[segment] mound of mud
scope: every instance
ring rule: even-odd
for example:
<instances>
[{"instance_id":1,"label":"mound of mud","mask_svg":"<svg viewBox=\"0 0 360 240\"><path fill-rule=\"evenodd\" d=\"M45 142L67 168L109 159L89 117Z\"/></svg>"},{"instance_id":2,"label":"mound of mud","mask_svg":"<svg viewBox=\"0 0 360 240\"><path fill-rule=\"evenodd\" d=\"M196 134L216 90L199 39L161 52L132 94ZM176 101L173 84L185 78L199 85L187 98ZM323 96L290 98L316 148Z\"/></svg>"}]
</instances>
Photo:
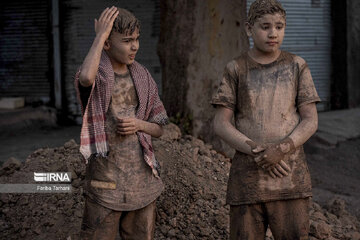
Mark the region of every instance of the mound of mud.
<instances>
[{"instance_id":1,"label":"mound of mud","mask_svg":"<svg viewBox=\"0 0 360 240\"><path fill-rule=\"evenodd\" d=\"M155 239L187 239L227 239L229 221L228 214L229 208L225 203L226 186L230 164L230 160L217 152L209 145L200 140L188 135L182 137L178 128L172 124L167 127L163 137L153 141L156 155L162 166L161 176L166 186L164 191L157 201L157 218ZM63 147L55 148L38 149L27 158L26 162L22 164L14 159L10 159L5 163L0 171L0 183L34 183L33 172L72 172L72 193L40 194L0 194L0 239L71 239L77 239L77 234L80 228L84 202L83 190L85 174L85 166L81 159L78 144L73 140L69 140ZM346 211L344 201L340 199L335 199L324 208L315 203L312 204L310 233L312 239L360 239L359 224L358 220ZM267 239L272 239L269 231Z\"/></svg>"}]
</instances>

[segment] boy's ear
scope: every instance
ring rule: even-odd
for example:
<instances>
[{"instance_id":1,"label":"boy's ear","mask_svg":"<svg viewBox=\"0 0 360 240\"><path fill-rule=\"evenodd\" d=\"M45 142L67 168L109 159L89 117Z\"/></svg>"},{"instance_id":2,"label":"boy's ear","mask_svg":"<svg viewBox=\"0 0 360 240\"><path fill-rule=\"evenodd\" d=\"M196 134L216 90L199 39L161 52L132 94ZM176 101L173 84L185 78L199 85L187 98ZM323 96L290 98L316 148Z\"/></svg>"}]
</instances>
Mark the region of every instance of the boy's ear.
<instances>
[{"instance_id":1,"label":"boy's ear","mask_svg":"<svg viewBox=\"0 0 360 240\"><path fill-rule=\"evenodd\" d=\"M104 48L103 46L104 50L109 50L110 48L110 43L109 39L107 39L104 44Z\"/></svg>"},{"instance_id":2,"label":"boy's ear","mask_svg":"<svg viewBox=\"0 0 360 240\"><path fill-rule=\"evenodd\" d=\"M245 29L248 37L251 37L252 35L252 31L251 33L252 27L247 21L245 24Z\"/></svg>"}]
</instances>

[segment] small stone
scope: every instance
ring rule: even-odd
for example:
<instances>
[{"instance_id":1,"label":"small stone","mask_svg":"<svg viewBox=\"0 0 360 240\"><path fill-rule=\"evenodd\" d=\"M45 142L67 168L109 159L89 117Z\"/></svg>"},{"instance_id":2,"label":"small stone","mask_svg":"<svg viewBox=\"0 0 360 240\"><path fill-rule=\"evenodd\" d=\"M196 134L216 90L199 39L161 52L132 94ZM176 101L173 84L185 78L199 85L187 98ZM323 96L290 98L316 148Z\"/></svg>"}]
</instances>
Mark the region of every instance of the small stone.
<instances>
[{"instance_id":1,"label":"small stone","mask_svg":"<svg viewBox=\"0 0 360 240\"><path fill-rule=\"evenodd\" d=\"M188 237L189 240L195 240L196 239L194 235L191 233L190 233Z\"/></svg>"},{"instance_id":2,"label":"small stone","mask_svg":"<svg viewBox=\"0 0 360 240\"><path fill-rule=\"evenodd\" d=\"M267 228L266 235L267 238L272 239L273 239L273 236L271 231L270 228Z\"/></svg>"},{"instance_id":3,"label":"small stone","mask_svg":"<svg viewBox=\"0 0 360 240\"><path fill-rule=\"evenodd\" d=\"M209 236L211 232L211 230L209 228L205 227L199 227L199 228L201 235L205 236Z\"/></svg>"},{"instance_id":4,"label":"small stone","mask_svg":"<svg viewBox=\"0 0 360 240\"><path fill-rule=\"evenodd\" d=\"M208 157L212 157L210 150L208 148L202 147L199 152L200 154Z\"/></svg>"},{"instance_id":5,"label":"small stone","mask_svg":"<svg viewBox=\"0 0 360 240\"><path fill-rule=\"evenodd\" d=\"M83 216L83 212L80 210L78 208L75 212L75 216L79 218L82 218Z\"/></svg>"},{"instance_id":6,"label":"small stone","mask_svg":"<svg viewBox=\"0 0 360 240\"><path fill-rule=\"evenodd\" d=\"M331 234L331 227L327 224L324 222L316 222L312 221L310 225L310 234L318 238L319 239L327 239Z\"/></svg>"},{"instance_id":7,"label":"small stone","mask_svg":"<svg viewBox=\"0 0 360 240\"><path fill-rule=\"evenodd\" d=\"M200 170L196 169L198 170L195 170L195 174L200 177L204 176L203 175L203 174Z\"/></svg>"},{"instance_id":8,"label":"small stone","mask_svg":"<svg viewBox=\"0 0 360 240\"><path fill-rule=\"evenodd\" d=\"M203 161L206 163L212 163L212 159L206 156L202 156Z\"/></svg>"},{"instance_id":9,"label":"small stone","mask_svg":"<svg viewBox=\"0 0 360 240\"><path fill-rule=\"evenodd\" d=\"M0 194L0 200L1 202L6 204L7 203L9 202L9 195L7 194Z\"/></svg>"},{"instance_id":10,"label":"small stone","mask_svg":"<svg viewBox=\"0 0 360 240\"><path fill-rule=\"evenodd\" d=\"M167 236L170 237L175 237L176 236L176 232L175 229L171 229L168 233Z\"/></svg>"},{"instance_id":11,"label":"small stone","mask_svg":"<svg viewBox=\"0 0 360 240\"><path fill-rule=\"evenodd\" d=\"M41 233L41 231L40 226L38 226L34 228L33 231L35 233L38 235L42 234Z\"/></svg>"},{"instance_id":12,"label":"small stone","mask_svg":"<svg viewBox=\"0 0 360 240\"><path fill-rule=\"evenodd\" d=\"M25 197L21 197L18 201L18 204L21 205L27 205L29 203L29 199L28 196L23 196Z\"/></svg>"},{"instance_id":13,"label":"small stone","mask_svg":"<svg viewBox=\"0 0 360 240\"><path fill-rule=\"evenodd\" d=\"M80 185L81 179L78 178L78 179L73 180L71 184L74 188L78 188Z\"/></svg>"},{"instance_id":14,"label":"small stone","mask_svg":"<svg viewBox=\"0 0 360 240\"><path fill-rule=\"evenodd\" d=\"M171 226L175 228L176 226L177 228L177 222L176 218L172 218L169 222Z\"/></svg>"},{"instance_id":15,"label":"small stone","mask_svg":"<svg viewBox=\"0 0 360 240\"><path fill-rule=\"evenodd\" d=\"M20 235L22 238L26 236L26 231L23 229L20 233Z\"/></svg>"},{"instance_id":16,"label":"small stone","mask_svg":"<svg viewBox=\"0 0 360 240\"><path fill-rule=\"evenodd\" d=\"M163 127L163 135L159 138L162 140L168 141L172 141L179 140L181 137L181 132L180 128L176 125L172 123L169 123Z\"/></svg>"},{"instance_id":17,"label":"small stone","mask_svg":"<svg viewBox=\"0 0 360 240\"><path fill-rule=\"evenodd\" d=\"M195 147L193 150L192 154L192 158L193 162L197 162L198 161L199 147Z\"/></svg>"},{"instance_id":18,"label":"small stone","mask_svg":"<svg viewBox=\"0 0 360 240\"><path fill-rule=\"evenodd\" d=\"M346 205L344 200L339 198L335 198L335 199L330 200L327 207L329 211L329 212L335 214L338 218L346 212L345 207L346 209Z\"/></svg>"},{"instance_id":19,"label":"small stone","mask_svg":"<svg viewBox=\"0 0 360 240\"><path fill-rule=\"evenodd\" d=\"M326 221L326 217L320 212L319 211L315 211L312 215L311 217L316 220L321 220Z\"/></svg>"},{"instance_id":20,"label":"small stone","mask_svg":"<svg viewBox=\"0 0 360 240\"><path fill-rule=\"evenodd\" d=\"M349 232L351 233L346 233L345 236L346 238L350 240L350 239L353 240L360 240L360 233L358 232Z\"/></svg>"},{"instance_id":21,"label":"small stone","mask_svg":"<svg viewBox=\"0 0 360 240\"><path fill-rule=\"evenodd\" d=\"M16 171L17 170L19 170L21 166L21 162L17 159L13 157L12 157L8 159L8 160L4 162L1 169L7 174L10 174Z\"/></svg>"},{"instance_id":22,"label":"small stone","mask_svg":"<svg viewBox=\"0 0 360 240\"><path fill-rule=\"evenodd\" d=\"M200 147L200 149L205 147L205 145L203 141L199 139L195 138L192 139L192 144L196 146Z\"/></svg>"},{"instance_id":23,"label":"small stone","mask_svg":"<svg viewBox=\"0 0 360 240\"><path fill-rule=\"evenodd\" d=\"M78 145L77 144L75 140L73 139L72 139L68 141L64 144L64 148L66 149L77 148Z\"/></svg>"},{"instance_id":24,"label":"small stone","mask_svg":"<svg viewBox=\"0 0 360 240\"><path fill-rule=\"evenodd\" d=\"M164 225L163 225L161 227L160 225L160 230L165 236L168 232L168 227Z\"/></svg>"}]
</instances>

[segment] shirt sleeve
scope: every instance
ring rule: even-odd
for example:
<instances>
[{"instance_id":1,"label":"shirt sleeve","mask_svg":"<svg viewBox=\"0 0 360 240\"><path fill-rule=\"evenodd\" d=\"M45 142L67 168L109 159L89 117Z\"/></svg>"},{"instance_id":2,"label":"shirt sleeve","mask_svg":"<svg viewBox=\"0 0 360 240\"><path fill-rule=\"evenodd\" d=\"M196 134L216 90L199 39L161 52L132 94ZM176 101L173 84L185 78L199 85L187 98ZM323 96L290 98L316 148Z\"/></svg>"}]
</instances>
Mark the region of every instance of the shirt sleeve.
<instances>
[{"instance_id":1,"label":"shirt sleeve","mask_svg":"<svg viewBox=\"0 0 360 240\"><path fill-rule=\"evenodd\" d=\"M85 87L80 84L79 77L81 72L81 68L80 66L77 72L76 72L74 81L75 85L75 88L77 96L78 101L80 104L82 113L83 115L86 108L90 94L91 94L92 86L86 87Z\"/></svg>"},{"instance_id":2,"label":"shirt sleeve","mask_svg":"<svg viewBox=\"0 0 360 240\"><path fill-rule=\"evenodd\" d=\"M151 76L151 75L146 68L146 70L149 80L149 86L151 95L150 98L149 105L151 106L151 110L149 116L147 120L148 122L155 123L161 126L167 125L169 123L169 119L166 112L165 108L159 96L157 86L154 80Z\"/></svg>"},{"instance_id":3,"label":"shirt sleeve","mask_svg":"<svg viewBox=\"0 0 360 240\"><path fill-rule=\"evenodd\" d=\"M297 93L296 101L297 107L300 107L309 103L315 103L320 102L320 99L317 92L311 75L310 70L306 62L303 60L301 61L304 61L299 67L299 77Z\"/></svg>"},{"instance_id":4,"label":"shirt sleeve","mask_svg":"<svg viewBox=\"0 0 360 240\"><path fill-rule=\"evenodd\" d=\"M235 69L236 65L235 61L231 61L233 62L228 63L226 67L225 68L222 79L219 86L216 91L212 98L211 103L212 105L216 107L218 105L228 108L234 111L235 111L236 101L236 84L237 80L236 73Z\"/></svg>"},{"instance_id":5,"label":"shirt sleeve","mask_svg":"<svg viewBox=\"0 0 360 240\"><path fill-rule=\"evenodd\" d=\"M86 87L85 87L80 84L79 85L79 89L81 101L82 107L85 109L88 102L89 97L92 89L92 86Z\"/></svg>"}]
</instances>

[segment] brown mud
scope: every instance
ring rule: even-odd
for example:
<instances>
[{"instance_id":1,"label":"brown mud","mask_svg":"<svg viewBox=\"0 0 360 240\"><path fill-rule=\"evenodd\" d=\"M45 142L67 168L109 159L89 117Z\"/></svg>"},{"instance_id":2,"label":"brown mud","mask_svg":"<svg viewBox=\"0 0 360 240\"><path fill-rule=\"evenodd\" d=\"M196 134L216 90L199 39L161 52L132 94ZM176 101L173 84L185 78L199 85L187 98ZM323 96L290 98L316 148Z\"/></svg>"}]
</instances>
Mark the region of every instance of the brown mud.
<instances>
[{"instance_id":1,"label":"brown mud","mask_svg":"<svg viewBox=\"0 0 360 240\"><path fill-rule=\"evenodd\" d=\"M162 166L161 176L166 186L164 191L157 202L157 217L155 239L190 239L227 239L229 232L229 208L225 203L225 197L226 187L230 165L230 160L212 149L212 146L200 140L187 135L182 137L178 128L173 125L168 125L163 138L153 141L156 155ZM55 148L41 148L30 154L25 163L14 160L7 162L0 171L0 183L28 183L32 181L34 171L57 172L72 171L72 180L73 192L69 194L0 194L0 239L67 239L70 235L74 240L80 228L84 204L83 190L85 175L85 167L80 158L79 147L75 141L70 140L61 147ZM312 203L310 233L312 239L360 239L360 224L357 218L348 213L344 199L334 199L323 204L324 208L316 203ZM312 170L315 188L321 186L321 171L330 169L329 164L351 164L341 158L342 162L327 160L335 149L321 151L309 149L313 154L309 159L309 165ZM339 146L347 151L350 147ZM328 165L322 165L326 159ZM329 173L329 179L335 177ZM340 183L334 187L340 187ZM344 154L343 158L349 157ZM328 200L324 197L322 201Z\"/></svg>"}]
</instances>

